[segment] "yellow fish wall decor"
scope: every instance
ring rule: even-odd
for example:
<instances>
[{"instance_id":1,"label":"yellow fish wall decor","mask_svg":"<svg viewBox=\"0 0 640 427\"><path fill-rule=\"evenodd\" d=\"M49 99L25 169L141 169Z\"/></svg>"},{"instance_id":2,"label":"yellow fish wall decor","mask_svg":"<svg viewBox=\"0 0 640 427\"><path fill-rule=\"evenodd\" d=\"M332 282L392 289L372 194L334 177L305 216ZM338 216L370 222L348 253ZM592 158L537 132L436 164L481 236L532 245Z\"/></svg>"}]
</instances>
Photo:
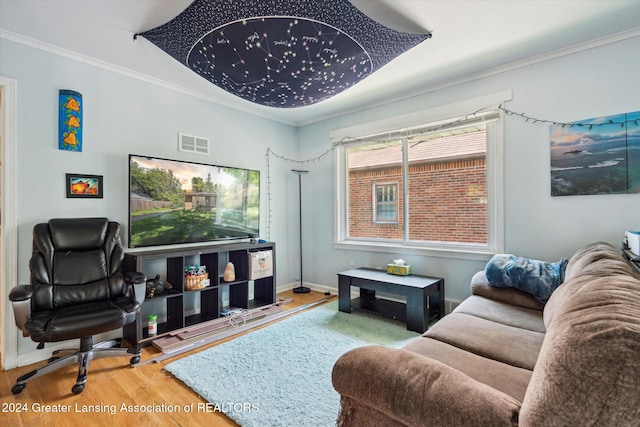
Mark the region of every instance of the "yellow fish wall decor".
<instances>
[{"instance_id":1,"label":"yellow fish wall decor","mask_svg":"<svg viewBox=\"0 0 640 427\"><path fill-rule=\"evenodd\" d=\"M60 90L59 95L59 149L64 150L82 152L82 125L83 121L82 116L83 105L82 100L82 95L78 92L70 90Z\"/></svg>"}]
</instances>

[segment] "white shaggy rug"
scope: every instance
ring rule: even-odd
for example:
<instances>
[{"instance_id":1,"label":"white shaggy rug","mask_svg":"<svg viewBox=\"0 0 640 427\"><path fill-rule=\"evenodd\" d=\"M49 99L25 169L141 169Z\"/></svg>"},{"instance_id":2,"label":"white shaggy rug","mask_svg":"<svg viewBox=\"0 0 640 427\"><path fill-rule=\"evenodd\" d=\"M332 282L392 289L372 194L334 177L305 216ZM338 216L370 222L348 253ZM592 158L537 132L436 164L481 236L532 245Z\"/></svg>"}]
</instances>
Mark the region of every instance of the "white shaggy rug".
<instances>
[{"instance_id":1,"label":"white shaggy rug","mask_svg":"<svg viewBox=\"0 0 640 427\"><path fill-rule=\"evenodd\" d=\"M210 403L208 410L223 412L243 427L259 427L310 426L326 427L335 425L339 407L339 395L331 385L331 374L334 363L341 354L353 348L373 344L379 344L397 348L409 339L420 335L406 330L406 324L353 310L351 314L339 312L337 300L284 319L276 323L198 353L168 364L165 369L186 384Z\"/></svg>"}]
</instances>

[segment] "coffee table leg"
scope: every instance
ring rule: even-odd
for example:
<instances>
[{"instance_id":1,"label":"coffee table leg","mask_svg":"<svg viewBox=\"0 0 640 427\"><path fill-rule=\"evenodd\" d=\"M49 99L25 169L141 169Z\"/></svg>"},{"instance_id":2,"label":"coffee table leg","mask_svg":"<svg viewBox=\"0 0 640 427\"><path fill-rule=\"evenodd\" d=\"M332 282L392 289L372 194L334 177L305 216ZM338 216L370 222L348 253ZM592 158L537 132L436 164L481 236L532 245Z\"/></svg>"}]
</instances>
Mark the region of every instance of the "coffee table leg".
<instances>
[{"instance_id":1,"label":"coffee table leg","mask_svg":"<svg viewBox=\"0 0 640 427\"><path fill-rule=\"evenodd\" d=\"M407 330L423 333L427 330L428 318L428 314L426 310L426 303L427 297L424 291L422 291L411 293L407 296L406 310L407 322Z\"/></svg>"},{"instance_id":2,"label":"coffee table leg","mask_svg":"<svg viewBox=\"0 0 640 427\"><path fill-rule=\"evenodd\" d=\"M433 298L430 297L430 312L429 314L431 319L432 318L436 317L440 318L444 317L445 313L445 305L444 284L444 278L439 282L438 287L439 291L437 293L438 300L434 303Z\"/></svg>"},{"instance_id":3,"label":"coffee table leg","mask_svg":"<svg viewBox=\"0 0 640 427\"><path fill-rule=\"evenodd\" d=\"M349 313L351 312L351 307L350 290L351 284L350 278L341 276L339 276L339 311Z\"/></svg>"}]
</instances>

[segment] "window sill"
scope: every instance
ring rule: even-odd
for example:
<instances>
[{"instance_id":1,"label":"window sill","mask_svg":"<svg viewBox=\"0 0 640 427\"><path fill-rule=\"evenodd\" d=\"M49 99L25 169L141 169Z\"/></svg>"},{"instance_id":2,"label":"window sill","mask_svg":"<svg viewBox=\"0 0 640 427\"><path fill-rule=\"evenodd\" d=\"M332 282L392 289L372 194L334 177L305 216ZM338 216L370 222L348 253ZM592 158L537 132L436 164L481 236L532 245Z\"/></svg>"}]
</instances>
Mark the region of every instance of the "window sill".
<instances>
[{"instance_id":1,"label":"window sill","mask_svg":"<svg viewBox=\"0 0 640 427\"><path fill-rule=\"evenodd\" d=\"M374 252L396 253L412 255L417 255L446 258L472 260L485 261L489 261L495 252L487 248L473 246L457 245L440 245L442 246L411 244L405 244L398 242L379 242L365 241L345 240L347 241L334 242L334 248L339 249L354 250Z\"/></svg>"}]
</instances>

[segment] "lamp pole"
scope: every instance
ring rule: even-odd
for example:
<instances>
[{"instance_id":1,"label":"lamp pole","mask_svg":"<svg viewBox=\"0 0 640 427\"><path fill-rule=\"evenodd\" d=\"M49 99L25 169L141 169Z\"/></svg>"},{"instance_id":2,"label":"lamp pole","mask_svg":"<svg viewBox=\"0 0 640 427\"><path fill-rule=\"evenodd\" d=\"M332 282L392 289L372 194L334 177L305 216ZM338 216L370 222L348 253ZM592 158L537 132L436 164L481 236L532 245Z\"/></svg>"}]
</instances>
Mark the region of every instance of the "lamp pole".
<instances>
[{"instance_id":1,"label":"lamp pole","mask_svg":"<svg viewBox=\"0 0 640 427\"><path fill-rule=\"evenodd\" d=\"M310 293L310 288L303 286L303 276L302 237L302 189L301 178L302 174L308 173L308 170L304 170L292 169L292 171L298 174L299 194L299 238L300 260L300 285L292 290L295 293Z\"/></svg>"}]
</instances>

